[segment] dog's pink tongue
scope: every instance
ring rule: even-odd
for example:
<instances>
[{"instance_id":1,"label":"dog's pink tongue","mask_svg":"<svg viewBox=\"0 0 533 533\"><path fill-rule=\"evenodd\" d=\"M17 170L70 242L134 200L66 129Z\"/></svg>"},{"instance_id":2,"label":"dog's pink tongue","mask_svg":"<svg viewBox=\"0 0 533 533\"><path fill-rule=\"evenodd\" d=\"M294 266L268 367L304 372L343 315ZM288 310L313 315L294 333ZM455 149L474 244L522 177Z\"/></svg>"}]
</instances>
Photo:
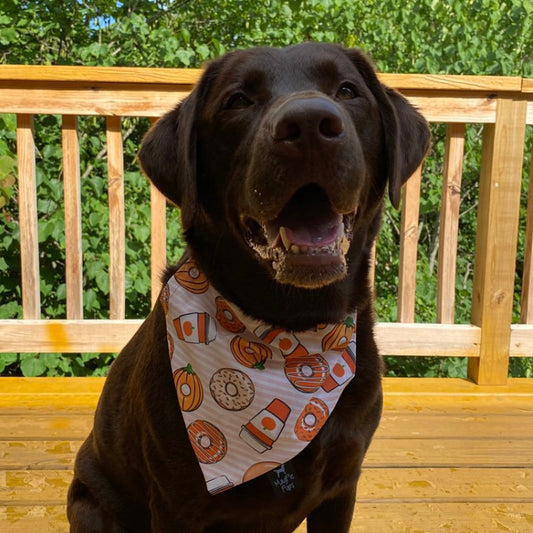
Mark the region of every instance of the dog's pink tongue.
<instances>
[{"instance_id":1,"label":"dog's pink tongue","mask_svg":"<svg viewBox=\"0 0 533 533\"><path fill-rule=\"evenodd\" d=\"M286 249L289 249L291 245L311 247L321 247L326 246L337 240L339 230L342 220L340 216L335 216L335 219L331 219L323 222L314 221L308 225L280 226L279 233L281 239Z\"/></svg>"},{"instance_id":2,"label":"dog's pink tongue","mask_svg":"<svg viewBox=\"0 0 533 533\"><path fill-rule=\"evenodd\" d=\"M327 246L336 241L343 228L342 216L334 212L327 196L321 188L315 185L309 185L297 191L275 220L267 224L267 232L273 246L284 246L288 251L292 246L316 248Z\"/></svg>"}]
</instances>

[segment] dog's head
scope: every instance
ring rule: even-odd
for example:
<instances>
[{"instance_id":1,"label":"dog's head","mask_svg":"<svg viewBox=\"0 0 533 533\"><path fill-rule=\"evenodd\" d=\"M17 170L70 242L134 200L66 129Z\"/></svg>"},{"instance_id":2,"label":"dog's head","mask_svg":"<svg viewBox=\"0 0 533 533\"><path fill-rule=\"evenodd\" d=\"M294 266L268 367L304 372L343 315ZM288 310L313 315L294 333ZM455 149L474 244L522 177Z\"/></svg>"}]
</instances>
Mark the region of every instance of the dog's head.
<instances>
[{"instance_id":1,"label":"dog's head","mask_svg":"<svg viewBox=\"0 0 533 533\"><path fill-rule=\"evenodd\" d=\"M377 230L377 221L387 183L392 204L398 207L401 186L420 164L428 148L429 130L423 118L401 95L381 85L368 61L359 51L332 45L308 43L283 49L259 48L231 53L209 64L200 82L188 98L157 122L144 139L139 156L144 171L166 197L181 207L183 227L192 248L211 245L214 250L219 239L243 257L252 256L256 267L267 271L277 283L305 289L315 289L333 284L347 276L359 250L367 249Z\"/></svg>"}]
</instances>

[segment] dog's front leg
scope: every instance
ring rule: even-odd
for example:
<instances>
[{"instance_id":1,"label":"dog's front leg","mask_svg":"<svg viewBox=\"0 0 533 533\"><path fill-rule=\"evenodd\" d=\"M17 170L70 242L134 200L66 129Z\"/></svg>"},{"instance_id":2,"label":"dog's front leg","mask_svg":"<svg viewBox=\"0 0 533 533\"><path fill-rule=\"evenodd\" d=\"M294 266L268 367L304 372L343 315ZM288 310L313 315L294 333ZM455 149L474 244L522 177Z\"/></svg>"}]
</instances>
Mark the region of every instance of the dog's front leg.
<instances>
[{"instance_id":1,"label":"dog's front leg","mask_svg":"<svg viewBox=\"0 0 533 533\"><path fill-rule=\"evenodd\" d=\"M349 532L351 522L355 503L355 488L333 499L325 501L307 516L307 533L323 533L327 531L338 533L345 533Z\"/></svg>"},{"instance_id":2,"label":"dog's front leg","mask_svg":"<svg viewBox=\"0 0 533 533\"><path fill-rule=\"evenodd\" d=\"M150 506L151 516L150 533L204 533L205 529L205 521L198 515L198 511L202 506L197 503L192 498L190 502L184 502L182 497L178 497L173 501L171 497L171 493L166 495L159 493L158 497L154 498Z\"/></svg>"}]
</instances>

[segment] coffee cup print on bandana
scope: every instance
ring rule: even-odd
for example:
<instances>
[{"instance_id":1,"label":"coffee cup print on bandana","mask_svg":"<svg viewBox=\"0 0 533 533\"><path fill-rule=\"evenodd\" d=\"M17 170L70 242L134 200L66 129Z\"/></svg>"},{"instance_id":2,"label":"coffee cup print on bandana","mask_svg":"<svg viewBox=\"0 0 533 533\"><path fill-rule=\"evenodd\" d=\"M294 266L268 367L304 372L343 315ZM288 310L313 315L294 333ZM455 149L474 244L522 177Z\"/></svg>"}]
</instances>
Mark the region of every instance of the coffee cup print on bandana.
<instances>
[{"instance_id":1,"label":"coffee cup print on bandana","mask_svg":"<svg viewBox=\"0 0 533 533\"><path fill-rule=\"evenodd\" d=\"M356 345L356 341L351 341L344 351L335 359L330 361L330 371L328 376L321 387L325 392L329 392L343 384L354 376L356 371L356 354L355 356Z\"/></svg>"},{"instance_id":2,"label":"coffee cup print on bandana","mask_svg":"<svg viewBox=\"0 0 533 533\"><path fill-rule=\"evenodd\" d=\"M264 342L280 350L283 356L298 355L307 355L308 353L307 349L303 346L295 335L280 328L273 328L267 325L261 325L255 329L254 334Z\"/></svg>"},{"instance_id":3,"label":"coffee cup print on bandana","mask_svg":"<svg viewBox=\"0 0 533 533\"><path fill-rule=\"evenodd\" d=\"M284 428L287 420L291 411L288 405L278 399L274 399L266 408L262 410L243 426L239 435L242 440L259 453L271 450L273 445L280 435Z\"/></svg>"},{"instance_id":4,"label":"coffee cup print on bandana","mask_svg":"<svg viewBox=\"0 0 533 533\"><path fill-rule=\"evenodd\" d=\"M216 478L214 478L206 482L208 492L212 495L215 495L231 488L234 486L233 482L228 479L226 475L223 475Z\"/></svg>"},{"instance_id":5,"label":"coffee cup print on bandana","mask_svg":"<svg viewBox=\"0 0 533 533\"><path fill-rule=\"evenodd\" d=\"M189 313L180 316L173 321L179 339L189 343L198 344L208 344L216 339L216 323L207 313L202 312L200 313Z\"/></svg>"}]
</instances>

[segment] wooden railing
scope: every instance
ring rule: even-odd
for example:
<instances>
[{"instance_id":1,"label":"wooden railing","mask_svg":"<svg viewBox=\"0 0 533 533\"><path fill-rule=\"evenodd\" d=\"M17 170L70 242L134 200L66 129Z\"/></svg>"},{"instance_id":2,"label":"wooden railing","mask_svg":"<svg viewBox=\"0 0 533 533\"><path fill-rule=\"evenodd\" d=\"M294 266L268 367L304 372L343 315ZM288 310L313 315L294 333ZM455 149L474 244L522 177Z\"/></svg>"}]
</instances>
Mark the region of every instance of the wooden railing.
<instances>
[{"instance_id":1,"label":"wooden railing","mask_svg":"<svg viewBox=\"0 0 533 533\"><path fill-rule=\"evenodd\" d=\"M128 341L142 320L125 320L125 240L123 146L120 117L158 117L187 95L201 74L199 70L123 68L19 66L0 65L0 112L17 114L17 138L19 217L21 247L23 320L0 320L0 352L117 352ZM533 202L529 201L523 285L521 325L511 323L526 124L533 125L533 81L520 78L382 74L382 82L401 91L432 123L446 123L447 133L443 174L438 270L437 323L414 323L417 245L421 171L417 172L403 189L397 323L378 323L376 330L379 347L383 355L468 356L468 376L479 384L505 384L510 356L533 356L533 272L531 261L533 246ZM77 116L106 116L110 249L110 319L90 320L83 319L83 304L80 169ZM42 316L41 306L34 134L32 130L33 116L44 114L61 115L65 217L67 310L65 320L49 320ZM454 315L457 242L461 180L466 124L483 124L483 132L471 324L454 324ZM166 262L165 199L152 187L151 192L151 247L152 303L159 292L159 274Z\"/></svg>"}]
</instances>

